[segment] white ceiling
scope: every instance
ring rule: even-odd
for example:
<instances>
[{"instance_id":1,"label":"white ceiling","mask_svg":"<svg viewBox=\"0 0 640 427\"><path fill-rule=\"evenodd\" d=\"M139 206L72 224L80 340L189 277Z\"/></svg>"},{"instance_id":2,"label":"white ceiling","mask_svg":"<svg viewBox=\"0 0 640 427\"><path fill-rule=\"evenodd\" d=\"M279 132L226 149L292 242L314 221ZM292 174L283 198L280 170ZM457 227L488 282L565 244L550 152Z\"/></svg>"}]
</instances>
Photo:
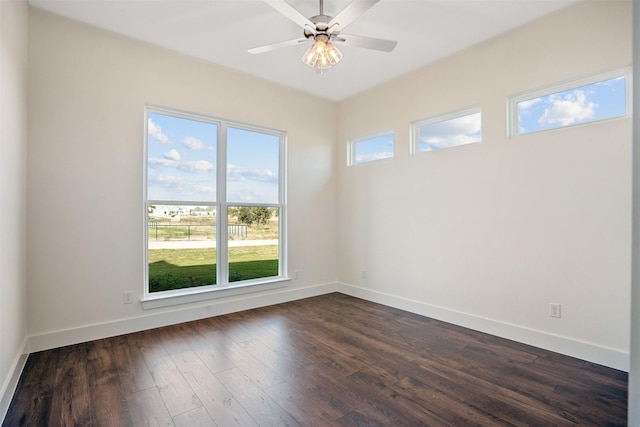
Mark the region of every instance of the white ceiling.
<instances>
[{"instance_id":1,"label":"white ceiling","mask_svg":"<svg viewBox=\"0 0 640 427\"><path fill-rule=\"evenodd\" d=\"M385 53L340 45L344 58L339 64L320 76L300 61L307 44L256 55L246 53L249 48L301 37L302 29L261 0L29 0L30 5L121 34L180 52L331 100L342 100L543 16L581 0L382 0L346 28L344 33L397 40L398 44L393 52ZM306 17L317 16L319 5L317 0L287 0ZM324 15L336 16L351 0L324 0Z\"/></svg>"}]
</instances>

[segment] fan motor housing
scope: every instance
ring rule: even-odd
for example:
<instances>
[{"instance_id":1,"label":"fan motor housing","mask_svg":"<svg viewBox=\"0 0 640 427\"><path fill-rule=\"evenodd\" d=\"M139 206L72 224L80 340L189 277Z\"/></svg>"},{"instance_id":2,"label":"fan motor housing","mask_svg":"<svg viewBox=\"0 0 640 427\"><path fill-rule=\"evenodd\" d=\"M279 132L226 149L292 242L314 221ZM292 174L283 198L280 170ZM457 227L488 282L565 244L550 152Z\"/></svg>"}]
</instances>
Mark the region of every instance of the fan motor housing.
<instances>
[{"instance_id":1,"label":"fan motor housing","mask_svg":"<svg viewBox=\"0 0 640 427\"><path fill-rule=\"evenodd\" d=\"M334 18L326 15L317 15L310 18L308 20L315 24L315 34L309 29L304 28L304 36L307 38L312 38L318 34L324 34L328 36L332 35L336 35L340 32L333 32L329 33L329 28L328 23Z\"/></svg>"}]
</instances>

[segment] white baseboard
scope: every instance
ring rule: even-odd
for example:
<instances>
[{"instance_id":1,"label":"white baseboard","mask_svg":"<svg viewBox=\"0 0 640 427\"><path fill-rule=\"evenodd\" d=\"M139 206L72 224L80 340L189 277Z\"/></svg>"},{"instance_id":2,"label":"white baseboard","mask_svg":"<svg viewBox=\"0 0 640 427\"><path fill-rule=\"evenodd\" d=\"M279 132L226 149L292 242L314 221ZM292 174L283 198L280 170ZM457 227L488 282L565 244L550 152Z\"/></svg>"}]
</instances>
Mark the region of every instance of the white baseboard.
<instances>
[{"instance_id":1,"label":"white baseboard","mask_svg":"<svg viewBox=\"0 0 640 427\"><path fill-rule=\"evenodd\" d=\"M55 331L44 334L29 336L24 351L33 352L165 326L215 316L321 295L337 291L349 295L490 334L628 372L630 367L630 359L628 353L565 337L437 306L343 283L327 283L301 288L289 288L264 294L245 295L233 298L209 301L200 305L184 307L175 310L98 324L88 325L77 328ZM16 382L24 364L18 368ZM16 360L16 368L20 362Z\"/></svg>"},{"instance_id":2,"label":"white baseboard","mask_svg":"<svg viewBox=\"0 0 640 427\"><path fill-rule=\"evenodd\" d=\"M28 338L25 338L18 353L15 357L8 375L4 382L0 391L0 425L3 422L6 415L26 362L28 355L27 351L28 343Z\"/></svg>"},{"instance_id":3,"label":"white baseboard","mask_svg":"<svg viewBox=\"0 0 640 427\"><path fill-rule=\"evenodd\" d=\"M352 296L428 317L465 327L471 329L563 354L624 371L629 372L630 366L630 353L604 347L570 338L499 321L441 307L343 283L338 283L336 291Z\"/></svg>"},{"instance_id":4,"label":"white baseboard","mask_svg":"<svg viewBox=\"0 0 640 427\"><path fill-rule=\"evenodd\" d=\"M209 300L197 306L182 306L175 310L118 320L104 323L88 325L76 328L54 331L43 334L30 336L28 340L28 348L29 352L39 351L105 338L126 334L159 327L252 309L330 293L338 290L335 282L300 288L288 288L267 293L257 293L215 300Z\"/></svg>"}]
</instances>

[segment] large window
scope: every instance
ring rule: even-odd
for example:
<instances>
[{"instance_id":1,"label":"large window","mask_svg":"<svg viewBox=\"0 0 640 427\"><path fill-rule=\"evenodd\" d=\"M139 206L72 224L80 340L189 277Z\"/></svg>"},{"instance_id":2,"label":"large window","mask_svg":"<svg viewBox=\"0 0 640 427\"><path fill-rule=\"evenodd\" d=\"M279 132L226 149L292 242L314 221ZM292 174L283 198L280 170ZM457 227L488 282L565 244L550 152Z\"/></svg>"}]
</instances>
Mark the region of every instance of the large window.
<instances>
[{"instance_id":1,"label":"large window","mask_svg":"<svg viewBox=\"0 0 640 427\"><path fill-rule=\"evenodd\" d=\"M482 124L480 108L476 107L413 122L411 125L411 153L416 153L436 150L481 142L482 138Z\"/></svg>"},{"instance_id":2,"label":"large window","mask_svg":"<svg viewBox=\"0 0 640 427\"><path fill-rule=\"evenodd\" d=\"M146 157L146 295L180 295L197 291L216 290L244 284L266 283L285 276L283 250L284 185L283 181L284 137L283 133L206 117L157 108L147 108Z\"/></svg>"},{"instance_id":3,"label":"large window","mask_svg":"<svg viewBox=\"0 0 640 427\"><path fill-rule=\"evenodd\" d=\"M509 131L510 137L546 130L624 116L628 114L628 91L627 84L629 71L621 70L524 93L511 97L509 101L510 126Z\"/></svg>"}]
</instances>

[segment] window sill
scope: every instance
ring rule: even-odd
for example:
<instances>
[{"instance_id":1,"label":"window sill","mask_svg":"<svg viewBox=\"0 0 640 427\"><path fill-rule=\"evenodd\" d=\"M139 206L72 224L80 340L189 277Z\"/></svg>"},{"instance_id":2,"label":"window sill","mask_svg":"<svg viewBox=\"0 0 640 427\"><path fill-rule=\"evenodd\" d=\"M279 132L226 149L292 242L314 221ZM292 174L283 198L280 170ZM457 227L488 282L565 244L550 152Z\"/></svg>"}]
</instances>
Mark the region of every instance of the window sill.
<instances>
[{"instance_id":1,"label":"window sill","mask_svg":"<svg viewBox=\"0 0 640 427\"><path fill-rule=\"evenodd\" d=\"M272 280L241 284L222 288L210 288L202 290L191 289L177 293L165 294L157 296L153 295L142 299L140 302L144 310L203 301L212 299L216 299L245 294L266 291L285 287L289 286L290 278L276 278Z\"/></svg>"}]
</instances>

